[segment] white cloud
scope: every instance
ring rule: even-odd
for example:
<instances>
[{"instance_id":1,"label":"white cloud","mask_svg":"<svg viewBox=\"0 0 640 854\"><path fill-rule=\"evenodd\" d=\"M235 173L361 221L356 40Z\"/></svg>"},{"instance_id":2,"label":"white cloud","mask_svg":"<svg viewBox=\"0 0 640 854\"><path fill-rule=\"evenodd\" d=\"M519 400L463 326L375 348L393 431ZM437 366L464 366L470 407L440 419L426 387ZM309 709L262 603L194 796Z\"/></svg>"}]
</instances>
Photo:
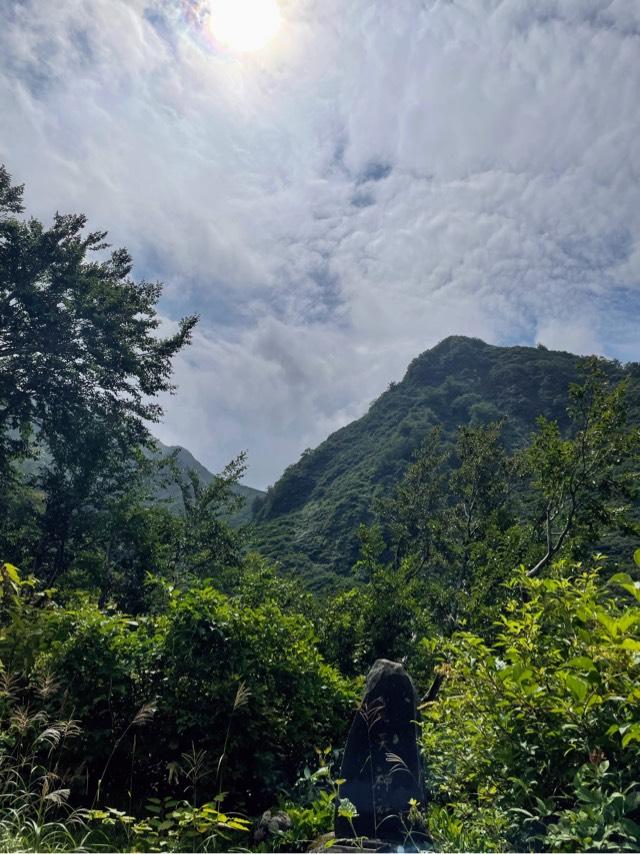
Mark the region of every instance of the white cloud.
<instances>
[{"instance_id":1,"label":"white cloud","mask_svg":"<svg viewBox=\"0 0 640 854\"><path fill-rule=\"evenodd\" d=\"M212 468L220 468L237 450L248 448L253 465L247 480L263 486L303 449L358 414L415 355L449 333L476 334L491 341L534 343L639 359L635 307L640 306L639 176L640 4L632 0L371 0L280 0L286 25L268 51L239 58L210 49L181 19L182 0L13 1L0 9L0 151L17 180L26 180L29 209L47 219L56 208L86 211L93 226L109 228L113 242L128 245L142 273L167 281L163 311L172 317L199 309L204 320L192 348L177 361L178 395L170 400L160 438L184 444Z\"/></svg>"}]
</instances>

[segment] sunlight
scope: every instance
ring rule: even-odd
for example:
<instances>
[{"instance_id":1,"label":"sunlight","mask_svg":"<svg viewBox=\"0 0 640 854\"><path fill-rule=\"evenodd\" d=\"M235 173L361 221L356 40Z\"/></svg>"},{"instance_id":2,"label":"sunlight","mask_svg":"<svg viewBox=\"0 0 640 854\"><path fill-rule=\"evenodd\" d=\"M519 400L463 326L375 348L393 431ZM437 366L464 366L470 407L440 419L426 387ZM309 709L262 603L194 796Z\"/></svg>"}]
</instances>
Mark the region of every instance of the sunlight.
<instances>
[{"instance_id":1,"label":"sunlight","mask_svg":"<svg viewBox=\"0 0 640 854\"><path fill-rule=\"evenodd\" d=\"M264 47L275 35L281 23L281 16L277 0L209 0L210 15L208 22L208 29L215 40L224 44L233 50L244 52L258 50Z\"/></svg>"}]
</instances>

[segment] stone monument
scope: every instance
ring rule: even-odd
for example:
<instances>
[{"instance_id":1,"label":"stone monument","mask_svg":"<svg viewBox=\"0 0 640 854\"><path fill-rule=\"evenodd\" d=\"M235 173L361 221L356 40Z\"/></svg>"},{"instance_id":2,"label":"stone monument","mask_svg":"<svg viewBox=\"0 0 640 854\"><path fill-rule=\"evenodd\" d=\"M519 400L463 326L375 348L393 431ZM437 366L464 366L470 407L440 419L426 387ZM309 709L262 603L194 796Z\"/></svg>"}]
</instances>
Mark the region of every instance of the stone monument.
<instances>
[{"instance_id":1,"label":"stone monument","mask_svg":"<svg viewBox=\"0 0 640 854\"><path fill-rule=\"evenodd\" d=\"M339 815L350 811L347 804L337 810L335 828L336 839L359 838L402 844L411 832L409 814L412 800L422 805L424 799L420 761L417 743L417 697L412 681L401 664L380 658L372 666L367 676L364 698L353 721L347 740L340 776L345 781L340 787L340 799L347 799L355 808L358 816Z\"/></svg>"}]
</instances>

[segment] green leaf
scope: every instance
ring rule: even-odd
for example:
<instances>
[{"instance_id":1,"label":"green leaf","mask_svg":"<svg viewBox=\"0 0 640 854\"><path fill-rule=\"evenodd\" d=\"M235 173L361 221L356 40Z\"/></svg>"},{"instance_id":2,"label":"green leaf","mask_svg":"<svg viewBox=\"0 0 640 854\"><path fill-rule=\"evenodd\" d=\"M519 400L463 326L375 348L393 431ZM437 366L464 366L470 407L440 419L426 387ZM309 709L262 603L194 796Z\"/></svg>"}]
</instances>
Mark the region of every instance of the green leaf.
<instances>
[{"instance_id":1,"label":"green leaf","mask_svg":"<svg viewBox=\"0 0 640 854\"><path fill-rule=\"evenodd\" d=\"M622 748L627 747L631 742L636 741L640 742L640 723L632 723L626 731L623 736L622 741Z\"/></svg>"},{"instance_id":2,"label":"green leaf","mask_svg":"<svg viewBox=\"0 0 640 854\"><path fill-rule=\"evenodd\" d=\"M601 610L598 610L595 615L597 620L605 629L612 639L617 636L619 629L618 623L615 619L611 617L605 612Z\"/></svg>"},{"instance_id":3,"label":"green leaf","mask_svg":"<svg viewBox=\"0 0 640 854\"><path fill-rule=\"evenodd\" d=\"M16 584L20 584L20 575L18 570L13 564L7 563L3 563L2 568L10 580Z\"/></svg>"},{"instance_id":4,"label":"green leaf","mask_svg":"<svg viewBox=\"0 0 640 854\"><path fill-rule=\"evenodd\" d=\"M567 661L565 666L584 672L589 672L598 671L592 659L585 656L577 656Z\"/></svg>"},{"instance_id":5,"label":"green leaf","mask_svg":"<svg viewBox=\"0 0 640 854\"><path fill-rule=\"evenodd\" d=\"M577 700L582 703L585 699L589 688L588 682L584 679L572 673L561 671L560 674L568 688Z\"/></svg>"},{"instance_id":6,"label":"green leaf","mask_svg":"<svg viewBox=\"0 0 640 854\"><path fill-rule=\"evenodd\" d=\"M636 565L640 566L640 548L639 548L635 550L633 557L634 561Z\"/></svg>"},{"instance_id":7,"label":"green leaf","mask_svg":"<svg viewBox=\"0 0 640 854\"><path fill-rule=\"evenodd\" d=\"M640 581L634 581L628 573L616 573L610 580L611 583L617 584L631 594L638 601L640 601Z\"/></svg>"},{"instance_id":8,"label":"green leaf","mask_svg":"<svg viewBox=\"0 0 640 854\"><path fill-rule=\"evenodd\" d=\"M250 826L250 822L246 820L240 818L232 819L226 823L226 827L236 830L243 831L247 830Z\"/></svg>"},{"instance_id":9,"label":"green leaf","mask_svg":"<svg viewBox=\"0 0 640 854\"><path fill-rule=\"evenodd\" d=\"M352 819L358 817L357 809L353 803L347 798L341 798L338 807L338 815L345 818Z\"/></svg>"},{"instance_id":10,"label":"green leaf","mask_svg":"<svg viewBox=\"0 0 640 854\"><path fill-rule=\"evenodd\" d=\"M628 610L616 621L621 632L625 632L639 621L640 621L640 612L637 608L632 610Z\"/></svg>"}]
</instances>

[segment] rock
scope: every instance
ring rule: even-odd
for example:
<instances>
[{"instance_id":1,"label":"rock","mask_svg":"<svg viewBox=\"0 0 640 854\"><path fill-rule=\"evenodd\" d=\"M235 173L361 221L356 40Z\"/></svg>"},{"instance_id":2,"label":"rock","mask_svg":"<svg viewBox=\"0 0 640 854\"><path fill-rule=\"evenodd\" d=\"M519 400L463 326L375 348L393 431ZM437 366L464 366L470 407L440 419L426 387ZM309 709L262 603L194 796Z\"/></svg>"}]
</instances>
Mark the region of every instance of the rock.
<instances>
[{"instance_id":1,"label":"rock","mask_svg":"<svg viewBox=\"0 0 640 854\"><path fill-rule=\"evenodd\" d=\"M255 843L259 843L264 841L281 835L292 827L292 820L286 812L280 811L273 813L268 809L262 815L254 832L253 837Z\"/></svg>"},{"instance_id":2,"label":"rock","mask_svg":"<svg viewBox=\"0 0 640 854\"><path fill-rule=\"evenodd\" d=\"M367 677L364 698L352 724L348 737L340 775L345 780L340 789L340 799L347 799L356 808L357 816L348 819L349 803L338 804L335 825L336 839L362 837L381 843L389 841L401 844L406 840L410 829L408 819L410 800L422 804L424 800L421 770L417 742L417 697L412 681L401 664L383 659L374 662Z\"/></svg>"},{"instance_id":3,"label":"rock","mask_svg":"<svg viewBox=\"0 0 640 854\"><path fill-rule=\"evenodd\" d=\"M397 844L379 840L365 839L340 839L336 840L334 831L317 838L308 849L308 852L325 852L325 854L336 852L336 854L355 854L359 852L393 852L397 852L399 847Z\"/></svg>"}]
</instances>

